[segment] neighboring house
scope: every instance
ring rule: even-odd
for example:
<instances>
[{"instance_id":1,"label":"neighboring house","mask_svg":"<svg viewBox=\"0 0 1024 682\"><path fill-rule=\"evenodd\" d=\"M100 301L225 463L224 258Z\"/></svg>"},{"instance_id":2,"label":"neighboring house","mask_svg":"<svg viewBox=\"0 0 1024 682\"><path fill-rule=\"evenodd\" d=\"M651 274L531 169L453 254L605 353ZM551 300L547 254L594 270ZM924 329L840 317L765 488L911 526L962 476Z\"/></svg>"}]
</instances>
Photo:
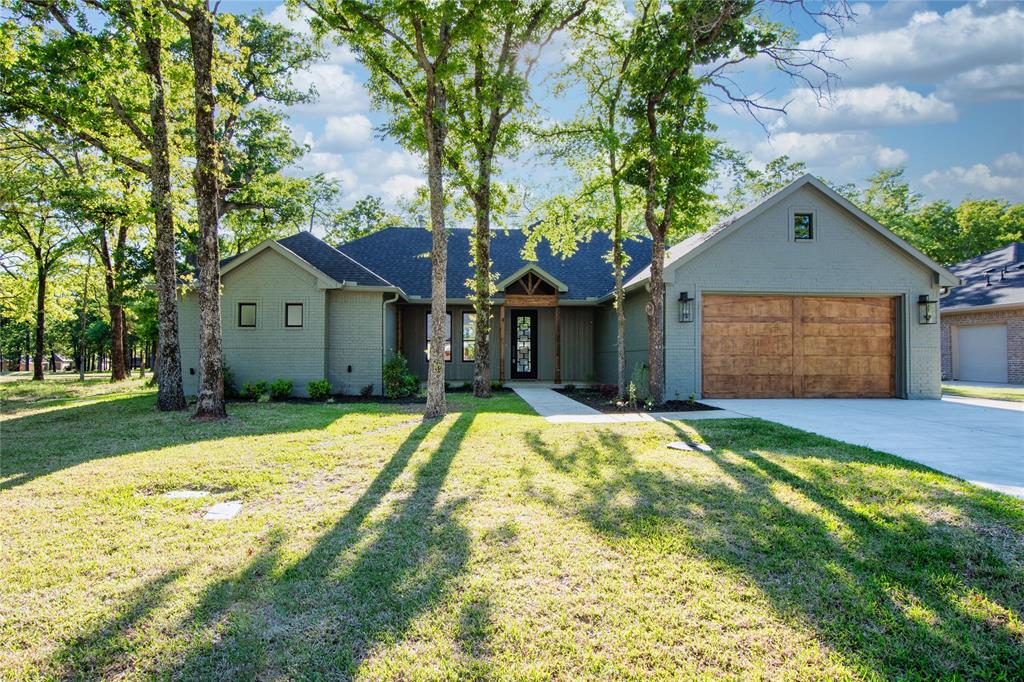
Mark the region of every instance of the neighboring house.
<instances>
[{"instance_id":1,"label":"neighboring house","mask_svg":"<svg viewBox=\"0 0 1024 682\"><path fill-rule=\"evenodd\" d=\"M1017 242L949 267L963 281L963 285L953 288L941 298L942 372L944 378L965 381L1024 383L1024 243Z\"/></svg>"},{"instance_id":2,"label":"neighboring house","mask_svg":"<svg viewBox=\"0 0 1024 682\"><path fill-rule=\"evenodd\" d=\"M939 326L934 308L940 287L957 285L959 280L808 174L724 223L670 248L666 260L666 398L834 396L936 398L940 395ZM268 242L222 264L224 352L236 382L290 377L301 394L308 380L327 377L337 391L354 392L369 384L380 393L382 364L395 350L404 353L414 373L425 379L430 285L430 232L420 228L389 228L335 248L306 233ZM553 255L547 243L538 244L535 261L522 259L523 233L495 231L492 243L492 267L496 280L492 326L492 372L494 379L564 383L616 382L616 340L608 237L597 234L568 259ZM472 379L475 329L467 282L472 276L468 231L452 230L449 237L446 379L457 382ZM627 242L626 345L628 372L647 359L648 240ZM198 314L193 295L187 295L181 307L181 339L187 394L197 390ZM931 309L931 320L919 322L921 309Z\"/></svg>"}]
</instances>

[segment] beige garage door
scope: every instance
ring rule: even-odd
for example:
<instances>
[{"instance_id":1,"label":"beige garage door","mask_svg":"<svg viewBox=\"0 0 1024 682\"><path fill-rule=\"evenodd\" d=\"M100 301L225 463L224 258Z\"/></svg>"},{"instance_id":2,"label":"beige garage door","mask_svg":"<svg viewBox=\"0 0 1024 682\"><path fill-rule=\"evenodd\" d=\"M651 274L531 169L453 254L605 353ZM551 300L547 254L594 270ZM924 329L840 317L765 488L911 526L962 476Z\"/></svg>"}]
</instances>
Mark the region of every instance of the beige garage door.
<instances>
[{"instance_id":1,"label":"beige garage door","mask_svg":"<svg viewBox=\"0 0 1024 682\"><path fill-rule=\"evenodd\" d=\"M960 326L957 331L958 359L958 379L965 381L996 382L1008 382L1007 325L986 325L984 326Z\"/></svg>"},{"instance_id":2,"label":"beige garage door","mask_svg":"<svg viewBox=\"0 0 1024 682\"><path fill-rule=\"evenodd\" d=\"M709 397L891 397L895 395L895 346L896 314L895 299L887 297L827 297L723 295L704 295L702 309L702 372L703 396Z\"/></svg>"}]
</instances>

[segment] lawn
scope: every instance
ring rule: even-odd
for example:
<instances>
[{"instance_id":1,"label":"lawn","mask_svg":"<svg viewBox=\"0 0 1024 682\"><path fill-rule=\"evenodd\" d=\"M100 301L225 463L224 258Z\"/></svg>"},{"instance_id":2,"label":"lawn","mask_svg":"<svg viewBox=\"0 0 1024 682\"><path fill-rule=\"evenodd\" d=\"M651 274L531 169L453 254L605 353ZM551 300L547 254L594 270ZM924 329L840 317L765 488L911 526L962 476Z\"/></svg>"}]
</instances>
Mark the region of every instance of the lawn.
<instances>
[{"instance_id":1,"label":"lawn","mask_svg":"<svg viewBox=\"0 0 1024 682\"><path fill-rule=\"evenodd\" d=\"M983 386L956 384L943 384L942 390L944 394L953 396L1024 402L1024 387L996 386Z\"/></svg>"},{"instance_id":2,"label":"lawn","mask_svg":"<svg viewBox=\"0 0 1024 682\"><path fill-rule=\"evenodd\" d=\"M0 385L3 401L0 491L0 676L7 678L358 679L887 679L900 678L1019 679L1024 662L1024 503L880 453L756 420L557 426L533 415L514 394L483 401L453 394L450 415L438 422L422 422L417 405L339 404L231 404L228 422L194 425L184 415L153 412L153 391L136 382L119 389L100 382L41 387L16 382ZM203 521L204 509L223 500L242 500L243 512L231 521ZM681 436L710 443L711 453L671 451L664 444ZM161 494L180 487L212 491L206 499L171 500Z\"/></svg>"}]
</instances>

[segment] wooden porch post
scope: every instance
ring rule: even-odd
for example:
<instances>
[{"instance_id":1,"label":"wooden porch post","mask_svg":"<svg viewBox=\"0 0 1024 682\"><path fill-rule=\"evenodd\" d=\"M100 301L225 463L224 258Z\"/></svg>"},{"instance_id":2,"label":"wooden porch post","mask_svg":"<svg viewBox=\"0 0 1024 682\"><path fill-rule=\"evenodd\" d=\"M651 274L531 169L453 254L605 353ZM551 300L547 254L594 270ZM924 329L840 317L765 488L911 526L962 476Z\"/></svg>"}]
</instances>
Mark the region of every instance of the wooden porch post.
<instances>
[{"instance_id":1,"label":"wooden porch post","mask_svg":"<svg viewBox=\"0 0 1024 682\"><path fill-rule=\"evenodd\" d=\"M554 381L557 385L561 383L561 335L560 312L560 307L556 305L554 311L555 333L555 346L554 369Z\"/></svg>"},{"instance_id":2,"label":"wooden porch post","mask_svg":"<svg viewBox=\"0 0 1024 682\"><path fill-rule=\"evenodd\" d=\"M503 303L499 308L499 381L505 382L505 307Z\"/></svg>"}]
</instances>

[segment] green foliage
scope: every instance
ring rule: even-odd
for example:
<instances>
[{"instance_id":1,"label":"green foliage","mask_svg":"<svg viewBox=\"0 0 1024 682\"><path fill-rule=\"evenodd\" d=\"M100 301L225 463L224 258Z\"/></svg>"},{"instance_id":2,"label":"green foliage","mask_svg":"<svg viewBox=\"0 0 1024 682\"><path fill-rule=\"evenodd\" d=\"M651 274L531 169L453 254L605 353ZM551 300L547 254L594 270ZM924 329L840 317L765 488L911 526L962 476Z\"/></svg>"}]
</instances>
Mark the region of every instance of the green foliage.
<instances>
[{"instance_id":1,"label":"green foliage","mask_svg":"<svg viewBox=\"0 0 1024 682\"><path fill-rule=\"evenodd\" d=\"M330 396L332 389L330 382L324 378L319 380L314 380L307 383L307 392L310 398L316 400L324 400Z\"/></svg>"},{"instance_id":2,"label":"green foliage","mask_svg":"<svg viewBox=\"0 0 1024 682\"><path fill-rule=\"evenodd\" d=\"M277 379L270 384L269 391L271 398L276 401L286 400L292 396L294 386L292 380L282 379Z\"/></svg>"},{"instance_id":3,"label":"green foliage","mask_svg":"<svg viewBox=\"0 0 1024 682\"><path fill-rule=\"evenodd\" d=\"M223 388L225 398L235 398L240 397L235 383L235 379L234 375L225 359L222 359L222 366Z\"/></svg>"},{"instance_id":4,"label":"green foliage","mask_svg":"<svg viewBox=\"0 0 1024 682\"><path fill-rule=\"evenodd\" d=\"M387 398L402 398L414 395L419 391L420 381L409 371L407 361L403 355L396 353L391 356L385 364L383 370L384 393Z\"/></svg>"},{"instance_id":5,"label":"green foliage","mask_svg":"<svg viewBox=\"0 0 1024 682\"><path fill-rule=\"evenodd\" d=\"M242 396L247 399L253 401L257 401L264 396L268 396L270 387L267 381L260 381L244 383L242 389Z\"/></svg>"},{"instance_id":6,"label":"green foliage","mask_svg":"<svg viewBox=\"0 0 1024 682\"><path fill-rule=\"evenodd\" d=\"M365 398L370 398L373 394L374 387L372 383L363 386L360 390L360 395Z\"/></svg>"},{"instance_id":7,"label":"green foliage","mask_svg":"<svg viewBox=\"0 0 1024 682\"><path fill-rule=\"evenodd\" d=\"M327 243L338 244L354 240L368 235L387 227L399 226L402 222L400 218L384 209L382 200L375 196L369 195L356 201L352 208L339 210L331 216L326 235Z\"/></svg>"},{"instance_id":8,"label":"green foliage","mask_svg":"<svg viewBox=\"0 0 1024 682\"><path fill-rule=\"evenodd\" d=\"M646 403L650 398L649 383L649 369L646 363L640 362L635 365L630 380L630 399L634 405L638 402L642 402Z\"/></svg>"}]
</instances>

